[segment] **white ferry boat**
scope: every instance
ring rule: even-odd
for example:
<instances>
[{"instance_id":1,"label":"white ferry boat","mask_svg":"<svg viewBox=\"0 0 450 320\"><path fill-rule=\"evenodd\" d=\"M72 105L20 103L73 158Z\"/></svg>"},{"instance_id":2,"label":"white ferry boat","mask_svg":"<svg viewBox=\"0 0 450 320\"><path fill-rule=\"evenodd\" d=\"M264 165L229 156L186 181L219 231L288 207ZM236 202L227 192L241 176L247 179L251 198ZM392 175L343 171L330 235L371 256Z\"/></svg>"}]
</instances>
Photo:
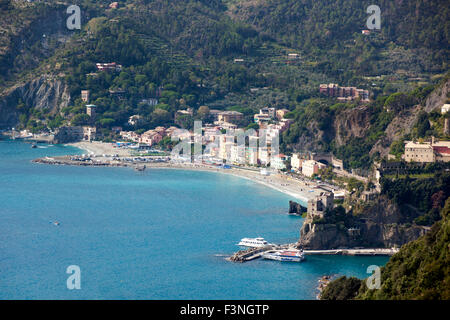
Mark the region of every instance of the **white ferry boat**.
<instances>
[{"instance_id":1,"label":"white ferry boat","mask_svg":"<svg viewBox=\"0 0 450 320\"><path fill-rule=\"evenodd\" d=\"M296 262L300 262L304 260L305 258L304 254L301 250L297 250L291 249L292 250L287 250L272 252L268 252L262 255L263 258L273 260L281 261Z\"/></svg>"},{"instance_id":2,"label":"white ferry boat","mask_svg":"<svg viewBox=\"0 0 450 320\"><path fill-rule=\"evenodd\" d=\"M257 238L245 238L241 239L239 243L237 245L241 246L250 247L256 247L254 248L260 247L264 247L270 245L272 245L263 238L259 237Z\"/></svg>"}]
</instances>

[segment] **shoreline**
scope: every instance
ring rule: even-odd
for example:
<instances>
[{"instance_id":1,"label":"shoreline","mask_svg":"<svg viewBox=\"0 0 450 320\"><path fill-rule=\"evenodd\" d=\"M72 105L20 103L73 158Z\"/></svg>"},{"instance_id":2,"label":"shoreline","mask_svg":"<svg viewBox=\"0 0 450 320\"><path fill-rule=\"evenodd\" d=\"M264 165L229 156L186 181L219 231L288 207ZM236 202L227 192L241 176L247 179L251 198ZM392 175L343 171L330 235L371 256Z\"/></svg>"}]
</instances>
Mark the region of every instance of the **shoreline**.
<instances>
[{"instance_id":1,"label":"shoreline","mask_svg":"<svg viewBox=\"0 0 450 320\"><path fill-rule=\"evenodd\" d=\"M175 170L198 171L225 174L248 180L272 189L289 196L302 203L301 204L306 206L308 201L318 191L311 188L311 192L295 190L295 186L292 183L291 179L288 179L290 183L286 183L288 178L279 174L275 174L268 176L262 176L259 172L236 168L225 169L219 168L204 164L181 164L164 162L162 163L145 163L146 169L152 170ZM68 156L56 156L54 157L45 157L32 160L33 162L38 163L54 165L88 166L97 167L127 167L134 168L143 164L127 163L117 161L113 163L109 162L101 161L91 163L71 161ZM303 188L308 188L308 186L302 185Z\"/></svg>"},{"instance_id":2,"label":"shoreline","mask_svg":"<svg viewBox=\"0 0 450 320\"><path fill-rule=\"evenodd\" d=\"M239 173L239 170L246 170L244 169L239 169L235 168L229 169L220 169L204 165L204 166L200 165L199 167L183 166L179 165L171 166L161 166L160 167L152 166L148 167L151 169L164 169L181 170L198 171L211 172L231 175L240 178L252 181L278 191L284 194L288 195L306 203L307 203L308 199L305 195L299 194L288 190L284 190L281 188L269 182L258 179L255 180L256 177L250 177L246 175ZM260 173L255 172L255 175Z\"/></svg>"},{"instance_id":3,"label":"shoreline","mask_svg":"<svg viewBox=\"0 0 450 320\"><path fill-rule=\"evenodd\" d=\"M273 173L268 176L264 176L260 174L259 168L254 170L250 168L240 168L232 167L228 169L215 167L207 164L193 163L160 162L156 163L130 163L122 161L111 161L103 155L118 155L121 157L131 157L129 150L117 148L113 143L97 142L99 141L89 142L82 142L68 143L63 145L75 147L92 155L97 155L95 162L89 163L71 161L62 157L54 157L47 160L43 159L32 160L36 162L51 164L93 166L128 167L135 167L140 165L144 165L149 169L168 169L179 170L202 171L212 172L232 175L239 178L250 180L259 184L277 191L294 198L293 200L299 201L306 206L308 201L324 190L316 189L318 183L311 181L304 181L297 179L278 173Z\"/></svg>"}]
</instances>

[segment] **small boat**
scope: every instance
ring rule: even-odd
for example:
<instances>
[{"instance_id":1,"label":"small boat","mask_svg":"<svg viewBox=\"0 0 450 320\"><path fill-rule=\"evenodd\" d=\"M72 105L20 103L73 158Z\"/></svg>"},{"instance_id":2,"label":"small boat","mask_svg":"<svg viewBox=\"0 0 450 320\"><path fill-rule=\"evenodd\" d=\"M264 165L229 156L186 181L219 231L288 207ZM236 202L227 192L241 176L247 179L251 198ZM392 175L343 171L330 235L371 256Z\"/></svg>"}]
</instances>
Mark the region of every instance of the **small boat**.
<instances>
[{"instance_id":1,"label":"small boat","mask_svg":"<svg viewBox=\"0 0 450 320\"><path fill-rule=\"evenodd\" d=\"M297 250L293 249L291 250L287 250L271 252L266 253L261 256L265 259L267 259L280 261L287 262L300 262L304 260L305 258L304 254L302 250Z\"/></svg>"},{"instance_id":2,"label":"small boat","mask_svg":"<svg viewBox=\"0 0 450 320\"><path fill-rule=\"evenodd\" d=\"M263 247L271 245L271 244L267 242L264 238L259 237L257 238L245 238L241 239L239 243L237 245L241 246L258 248L259 247Z\"/></svg>"},{"instance_id":3,"label":"small boat","mask_svg":"<svg viewBox=\"0 0 450 320\"><path fill-rule=\"evenodd\" d=\"M55 221L52 223L56 226L59 226L61 224L57 221Z\"/></svg>"},{"instance_id":4,"label":"small boat","mask_svg":"<svg viewBox=\"0 0 450 320\"><path fill-rule=\"evenodd\" d=\"M34 143L32 143L31 148L37 148L37 145Z\"/></svg>"}]
</instances>

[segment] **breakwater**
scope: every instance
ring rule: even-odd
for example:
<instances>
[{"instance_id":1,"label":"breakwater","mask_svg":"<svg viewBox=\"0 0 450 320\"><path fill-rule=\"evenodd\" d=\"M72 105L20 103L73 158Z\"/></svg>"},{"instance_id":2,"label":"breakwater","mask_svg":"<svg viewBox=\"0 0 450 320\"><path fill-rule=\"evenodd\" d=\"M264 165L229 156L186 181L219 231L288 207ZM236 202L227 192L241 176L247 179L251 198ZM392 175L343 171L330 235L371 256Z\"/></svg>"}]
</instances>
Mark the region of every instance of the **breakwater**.
<instances>
[{"instance_id":1,"label":"breakwater","mask_svg":"<svg viewBox=\"0 0 450 320\"><path fill-rule=\"evenodd\" d=\"M397 248L350 248L348 249L314 250L303 250L304 255L335 255L358 256L392 256L400 250ZM276 245L269 245L264 247L256 248L250 248L243 250L238 251L228 258L227 260L234 262L245 262L250 261L256 259L260 257L265 253L280 250L293 249L297 249L297 244L293 243L292 244Z\"/></svg>"},{"instance_id":2,"label":"breakwater","mask_svg":"<svg viewBox=\"0 0 450 320\"><path fill-rule=\"evenodd\" d=\"M59 157L45 157L32 160L32 162L45 164L60 165L84 166L101 166L122 167L126 167L131 165L133 163L126 163L122 161L116 161L98 160L90 158L77 157L73 156L61 156Z\"/></svg>"}]
</instances>

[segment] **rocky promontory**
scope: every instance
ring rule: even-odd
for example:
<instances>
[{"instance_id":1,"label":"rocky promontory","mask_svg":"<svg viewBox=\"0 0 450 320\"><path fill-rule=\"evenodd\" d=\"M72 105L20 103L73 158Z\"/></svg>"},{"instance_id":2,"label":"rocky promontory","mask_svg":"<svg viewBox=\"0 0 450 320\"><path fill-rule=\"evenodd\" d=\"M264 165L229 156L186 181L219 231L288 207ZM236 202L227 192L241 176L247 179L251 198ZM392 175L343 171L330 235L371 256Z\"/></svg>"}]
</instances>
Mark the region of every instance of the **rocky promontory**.
<instances>
[{"instance_id":1,"label":"rocky promontory","mask_svg":"<svg viewBox=\"0 0 450 320\"><path fill-rule=\"evenodd\" d=\"M69 104L71 98L68 87L63 80L53 76L40 76L31 81L17 85L4 92L0 97L0 128L5 128L15 126L19 123L19 115L25 111L18 108L19 102L23 102L23 108L29 108L31 107L51 113L56 113L61 109Z\"/></svg>"},{"instance_id":2,"label":"rocky promontory","mask_svg":"<svg viewBox=\"0 0 450 320\"><path fill-rule=\"evenodd\" d=\"M409 223L398 207L385 197L381 196L361 211L355 214L354 212L347 212L348 219L340 221L335 221L329 218L313 219L308 215L305 220L300 231L301 235L299 242L304 248L313 250L326 249L364 247L387 247L385 248L397 247L414 240L427 232L429 228Z\"/></svg>"}]
</instances>

